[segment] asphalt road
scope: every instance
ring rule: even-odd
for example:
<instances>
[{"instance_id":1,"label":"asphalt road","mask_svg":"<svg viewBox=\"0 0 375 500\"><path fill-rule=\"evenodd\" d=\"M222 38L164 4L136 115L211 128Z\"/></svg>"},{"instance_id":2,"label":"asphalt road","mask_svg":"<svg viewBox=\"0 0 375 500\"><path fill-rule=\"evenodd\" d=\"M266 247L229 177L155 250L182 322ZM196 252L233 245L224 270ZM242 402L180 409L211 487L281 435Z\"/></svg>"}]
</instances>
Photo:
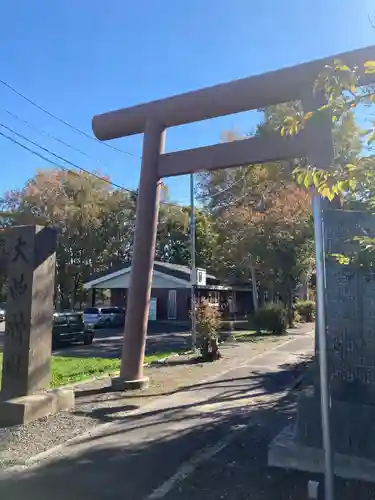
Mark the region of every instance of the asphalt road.
<instances>
[{"instance_id":1,"label":"asphalt road","mask_svg":"<svg viewBox=\"0 0 375 500\"><path fill-rule=\"evenodd\" d=\"M123 328L115 328L113 329L99 329L95 330L95 337L93 345L89 346L85 346L81 344L76 344L64 346L53 352L62 356L93 357L100 357L109 358L120 357L123 340ZM163 351L166 352L176 350L186 349L190 348L191 336L190 329L185 326L177 326L170 322L156 322L149 324L146 346L146 354ZM305 328L291 329L289 331L292 335L299 334L298 329L303 333L311 330L311 324L306 324ZM4 334L5 324L3 321L0 325L0 349L1 351L4 343Z\"/></svg>"},{"instance_id":2,"label":"asphalt road","mask_svg":"<svg viewBox=\"0 0 375 500\"><path fill-rule=\"evenodd\" d=\"M104 357L109 358L116 357L120 357L123 338L123 328L115 328L111 329L99 329L95 330L95 337L93 345L89 346L85 346L81 344L76 344L64 346L53 352L56 354L65 356L92 357ZM167 351L184 349L189 347L190 343L190 335L189 331L185 326L177 327L168 323L158 323L154 324L150 324L147 338L146 349L147 355L157 351ZM3 321L0 325L0 351L4 344L4 336L5 324Z\"/></svg>"},{"instance_id":3,"label":"asphalt road","mask_svg":"<svg viewBox=\"0 0 375 500\"><path fill-rule=\"evenodd\" d=\"M302 474L294 475L267 468L267 447L270 441L290 420L293 407L290 394L284 390L296 379L296 363L313 352L313 336L309 335L290 340L208 380L182 389L121 417L116 421L92 431L54 450L38 463L20 471L6 472L0 480L0 498L6 500L22 500L26 496L28 500L80 500L88 498L92 500L111 500L116 497L125 500L198 500L204 499L259 500L298 500L306 497L306 477Z\"/></svg>"}]
</instances>

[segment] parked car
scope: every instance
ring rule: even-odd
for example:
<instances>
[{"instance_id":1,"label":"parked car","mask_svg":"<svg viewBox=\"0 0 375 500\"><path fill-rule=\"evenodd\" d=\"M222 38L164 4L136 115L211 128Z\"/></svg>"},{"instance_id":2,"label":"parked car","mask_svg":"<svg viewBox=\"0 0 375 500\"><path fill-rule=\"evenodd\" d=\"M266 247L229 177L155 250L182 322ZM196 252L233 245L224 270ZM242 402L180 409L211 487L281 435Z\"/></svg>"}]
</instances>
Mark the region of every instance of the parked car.
<instances>
[{"instance_id":1,"label":"parked car","mask_svg":"<svg viewBox=\"0 0 375 500\"><path fill-rule=\"evenodd\" d=\"M83 314L79 312L67 311L69 312L57 312L53 314L52 344L54 348L65 342L82 342L86 345L91 345L94 338L94 333L92 329L90 330L85 324L83 318Z\"/></svg>"},{"instance_id":2,"label":"parked car","mask_svg":"<svg viewBox=\"0 0 375 500\"><path fill-rule=\"evenodd\" d=\"M0 322L6 321L5 320L5 309L1 308L0 309Z\"/></svg>"},{"instance_id":3,"label":"parked car","mask_svg":"<svg viewBox=\"0 0 375 500\"><path fill-rule=\"evenodd\" d=\"M118 307L89 307L84 309L84 322L87 327L92 329L101 327L106 328L118 326L123 326L125 319L125 309Z\"/></svg>"}]
</instances>

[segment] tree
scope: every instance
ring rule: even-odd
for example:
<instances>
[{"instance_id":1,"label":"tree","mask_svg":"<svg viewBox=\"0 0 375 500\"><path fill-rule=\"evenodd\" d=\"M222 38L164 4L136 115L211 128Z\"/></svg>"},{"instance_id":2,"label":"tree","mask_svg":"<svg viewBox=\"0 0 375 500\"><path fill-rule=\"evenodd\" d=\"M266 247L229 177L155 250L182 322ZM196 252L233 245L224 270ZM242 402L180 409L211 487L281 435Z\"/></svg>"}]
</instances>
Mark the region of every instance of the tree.
<instances>
[{"instance_id":1,"label":"tree","mask_svg":"<svg viewBox=\"0 0 375 500\"><path fill-rule=\"evenodd\" d=\"M326 170L319 169L312 165L307 164L302 167L296 169L294 173L298 183L309 189L315 189L317 193L331 200L335 197L340 197L344 203L359 199L370 207L373 203L375 164L374 157L370 155L363 155L363 147L365 143L370 153L375 140L375 121L369 127L363 130L359 130L355 123L353 111L360 106L367 108L371 107L375 101L375 86L361 86L361 74L375 74L375 61L369 61L365 63L364 68L349 68L344 62L336 60L332 65L327 65L317 77L314 86L314 91L324 93L327 102L315 112L311 112L297 116L293 115L286 116L283 123L280 127L281 134L294 134L301 130L309 120L319 120L321 116L329 114L332 120L333 136L336 148L336 156Z\"/></svg>"},{"instance_id":2,"label":"tree","mask_svg":"<svg viewBox=\"0 0 375 500\"><path fill-rule=\"evenodd\" d=\"M222 244L220 245L223 268L232 268L235 275L249 281L252 279L251 270L251 264L255 266L257 279L262 289L266 289L271 299L279 296L289 309L289 319L292 320L292 304L293 292L297 285L306 279L312 273L313 259L311 212L309 196L301 189L290 183L282 186L275 183L272 190L268 184L269 192L262 210L260 211L245 203L222 212L220 220L222 232Z\"/></svg>"},{"instance_id":3,"label":"tree","mask_svg":"<svg viewBox=\"0 0 375 500\"><path fill-rule=\"evenodd\" d=\"M372 152L375 141L375 121L371 119L371 125L360 132L355 123L353 111L361 106L365 109L371 108L375 101L375 85L362 85L362 76L375 75L375 61L367 61L362 68L357 67L351 68L346 65L344 61L335 60L332 65L327 65L317 77L314 86L314 91L323 93L327 102L315 112L310 112L301 116L287 116L280 129L282 134L292 134L300 131L305 125L307 121L320 119L322 114L331 116L336 156L326 170L319 169L314 165L307 164L295 170L294 174L297 182L308 190L313 191L330 200L339 199L343 208L366 210L373 212L375 205L375 158ZM372 266L375 261L375 239L366 235L354 238L358 245L353 255L347 256L339 255L335 256L341 264L352 262L360 266Z\"/></svg>"},{"instance_id":4,"label":"tree","mask_svg":"<svg viewBox=\"0 0 375 500\"><path fill-rule=\"evenodd\" d=\"M135 201L129 193L113 189L109 183L91 175L56 169L39 170L34 177L28 181L23 189L6 193L2 203L4 211L8 212L12 224L36 223L55 227L58 231L56 295L61 308L75 307L76 303L80 303L87 297L82 284L91 274L108 268L129 258L132 246L132 237L134 231Z\"/></svg>"},{"instance_id":5,"label":"tree","mask_svg":"<svg viewBox=\"0 0 375 500\"><path fill-rule=\"evenodd\" d=\"M56 169L37 170L36 175L27 182L23 189L8 192L0 202L3 216L1 220L2 227L17 224L38 224L52 226L58 230L56 289L56 303L63 309L79 306L88 298L82 284L93 274L114 269L131 260L135 227L137 193L113 188L107 178L102 179L85 173L78 173ZM190 265L189 208L162 204L160 210L155 257L163 261L180 264ZM212 221L208 214L197 209L196 218L196 237L197 265L210 268L215 250L216 235ZM0 298L5 277L2 282L0 278Z\"/></svg>"},{"instance_id":6,"label":"tree","mask_svg":"<svg viewBox=\"0 0 375 500\"><path fill-rule=\"evenodd\" d=\"M263 289L267 289L271 298L279 295L288 307L290 322L292 318L292 302L293 292L297 285L308 278L313 268L313 254L310 198L293 180L292 174L294 162L273 162L265 164L245 166L237 169L204 173L200 176L199 189L200 198L215 221L219 232L216 266L218 271L227 275L229 270L235 278L254 282L254 276ZM274 106L266 110L264 121L257 129L255 133L265 135L275 131L284 118L286 112L296 109L293 104L289 105ZM229 140L233 140L233 136L229 136Z\"/></svg>"},{"instance_id":7,"label":"tree","mask_svg":"<svg viewBox=\"0 0 375 500\"><path fill-rule=\"evenodd\" d=\"M170 206L162 205L160 211L157 242L156 245L156 258L162 261L191 266L191 246L190 223L191 211L190 207L181 207L181 209L174 206ZM211 269L215 257L217 246L217 234L214 222L208 213L204 210L196 209L195 214L196 263L196 266Z\"/></svg>"}]
</instances>

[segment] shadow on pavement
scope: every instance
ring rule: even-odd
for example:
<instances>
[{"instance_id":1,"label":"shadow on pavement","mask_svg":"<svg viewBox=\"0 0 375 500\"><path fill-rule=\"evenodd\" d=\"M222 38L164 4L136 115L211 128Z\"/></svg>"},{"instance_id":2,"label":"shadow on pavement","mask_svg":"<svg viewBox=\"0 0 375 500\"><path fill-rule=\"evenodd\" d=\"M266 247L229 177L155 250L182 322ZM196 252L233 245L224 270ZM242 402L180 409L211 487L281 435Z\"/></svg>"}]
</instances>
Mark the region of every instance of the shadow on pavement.
<instances>
[{"instance_id":1,"label":"shadow on pavement","mask_svg":"<svg viewBox=\"0 0 375 500\"><path fill-rule=\"evenodd\" d=\"M286 364L281 367L281 371L273 372L261 372L249 368L249 375L245 377L235 378L225 378L198 384L194 384L182 387L168 392L162 391L157 394L153 393L149 395L142 393L142 399L164 397L179 394L183 395L190 392L206 390L215 390L220 391L220 397L216 396L211 400L215 402L225 400L229 393L223 389L228 389L235 392L235 396L242 398L249 394L249 385L254 390L261 391L261 394L267 393L271 394L275 394L300 376L312 362L310 357L308 362L304 357L299 363L293 364ZM98 396L102 395L106 398L110 395L119 394L117 393L111 393L111 387L107 386L96 389L76 389L75 394L76 400L85 399L85 405L89 405L97 400ZM119 396L115 399L125 399L129 401L133 399L139 399L139 393L136 394L130 393L128 394ZM196 364L196 359L191 361Z\"/></svg>"},{"instance_id":2,"label":"shadow on pavement","mask_svg":"<svg viewBox=\"0 0 375 500\"><path fill-rule=\"evenodd\" d=\"M27 492L27 500L79 500L89 498L93 500L109 500L117 497L126 500L151 500L150 493L173 475L181 464L186 464L181 481L163 496L154 496L168 500L215 500L219 499L242 500L299 500L307 498L307 480L318 476L305 473L268 468L267 463L267 451L269 442L284 426L292 421L295 409L295 392L284 392L285 388L299 375L302 365L287 366L279 373L250 372L238 378L228 378L190 386L174 392L173 403L170 407L160 407L123 417L108 428L104 437L97 435L86 436L67 446L71 454L58 456L36 468L2 479L0 486L0 498L7 500L22 500ZM374 498L375 487L361 483L337 480L337 497L341 500ZM205 461L196 452L224 441L230 435L234 438ZM106 422L116 418L116 413L127 410L123 405L94 414L98 420ZM187 473L196 466L191 476Z\"/></svg>"},{"instance_id":3,"label":"shadow on pavement","mask_svg":"<svg viewBox=\"0 0 375 500\"><path fill-rule=\"evenodd\" d=\"M138 406L134 405L121 405L119 406L101 407L93 409L90 413L90 416L104 423L113 421L118 419L118 415L127 412L138 409ZM87 415L87 412L77 411L76 410L75 414L80 415Z\"/></svg>"}]
</instances>

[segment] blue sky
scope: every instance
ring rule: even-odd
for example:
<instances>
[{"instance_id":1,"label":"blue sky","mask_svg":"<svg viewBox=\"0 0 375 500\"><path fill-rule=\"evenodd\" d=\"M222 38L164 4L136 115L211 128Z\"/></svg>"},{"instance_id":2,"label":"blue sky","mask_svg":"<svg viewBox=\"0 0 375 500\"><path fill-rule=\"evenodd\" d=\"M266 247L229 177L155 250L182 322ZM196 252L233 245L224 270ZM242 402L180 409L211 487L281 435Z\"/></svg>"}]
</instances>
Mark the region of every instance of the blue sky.
<instances>
[{"instance_id":1,"label":"blue sky","mask_svg":"<svg viewBox=\"0 0 375 500\"><path fill-rule=\"evenodd\" d=\"M95 114L286 66L375 43L375 32L368 19L368 15L375 17L375 2L368 0L188 0L182 2L171 0L108 0L104 2L88 0L33 1L13 0L0 5L0 44L2 51L0 78L48 110L91 135L91 118ZM0 122L65 158L90 170L98 170L109 175L114 182L130 188L136 187L138 182L141 150L141 135L111 142L117 147L130 152L135 156L124 155L78 134L27 103L0 84ZM253 130L259 118L256 111L170 129L167 135L167 151L216 143L224 130L233 129L245 133ZM0 194L7 190L22 186L35 170L49 165L0 136ZM170 199L187 203L189 193L187 178L182 177L167 180ZM93 157L86 157L32 130L9 115L4 108Z\"/></svg>"}]
</instances>

